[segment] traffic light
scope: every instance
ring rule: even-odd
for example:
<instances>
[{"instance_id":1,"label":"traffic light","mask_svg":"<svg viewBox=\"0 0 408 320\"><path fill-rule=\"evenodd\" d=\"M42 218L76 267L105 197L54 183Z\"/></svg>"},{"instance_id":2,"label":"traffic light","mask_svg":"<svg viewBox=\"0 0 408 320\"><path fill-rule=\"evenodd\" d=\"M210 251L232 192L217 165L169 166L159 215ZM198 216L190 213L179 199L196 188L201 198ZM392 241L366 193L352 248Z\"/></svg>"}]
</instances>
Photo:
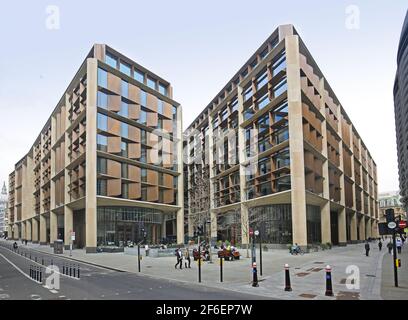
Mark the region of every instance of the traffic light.
<instances>
[{"instance_id":1,"label":"traffic light","mask_svg":"<svg viewBox=\"0 0 408 320\"><path fill-rule=\"evenodd\" d=\"M197 234L198 236L202 236L204 234L203 230L203 226L202 225L198 225L200 226L197 226Z\"/></svg>"},{"instance_id":2,"label":"traffic light","mask_svg":"<svg viewBox=\"0 0 408 320\"><path fill-rule=\"evenodd\" d=\"M390 208L391 209L386 209L385 214L386 218L386 222L388 223L390 222L394 222L395 220L394 209Z\"/></svg>"}]
</instances>

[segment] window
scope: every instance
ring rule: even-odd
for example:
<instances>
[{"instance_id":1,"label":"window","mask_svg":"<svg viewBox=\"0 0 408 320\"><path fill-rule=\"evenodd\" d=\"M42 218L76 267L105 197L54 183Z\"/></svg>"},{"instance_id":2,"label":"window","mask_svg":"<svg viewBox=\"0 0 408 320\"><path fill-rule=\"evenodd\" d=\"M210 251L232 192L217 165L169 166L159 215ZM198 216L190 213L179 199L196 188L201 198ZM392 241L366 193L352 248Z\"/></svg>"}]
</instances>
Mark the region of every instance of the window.
<instances>
[{"instance_id":1,"label":"window","mask_svg":"<svg viewBox=\"0 0 408 320\"><path fill-rule=\"evenodd\" d=\"M141 152L140 161L146 163L146 148L142 146L141 148Z\"/></svg>"},{"instance_id":2,"label":"window","mask_svg":"<svg viewBox=\"0 0 408 320\"><path fill-rule=\"evenodd\" d=\"M120 108L119 115L120 115L124 117L128 118L129 114L128 111L129 113L129 105L126 103L122 101L121 106L121 110Z\"/></svg>"},{"instance_id":3,"label":"window","mask_svg":"<svg viewBox=\"0 0 408 320\"><path fill-rule=\"evenodd\" d=\"M173 120L176 121L177 119L177 107L173 106L172 108Z\"/></svg>"},{"instance_id":4,"label":"window","mask_svg":"<svg viewBox=\"0 0 408 320\"><path fill-rule=\"evenodd\" d=\"M144 83L144 73L136 69L134 71L134 79L142 83Z\"/></svg>"},{"instance_id":5,"label":"window","mask_svg":"<svg viewBox=\"0 0 408 320\"><path fill-rule=\"evenodd\" d=\"M260 134L269 128L270 121L269 123L269 116L267 113L266 115L262 117L262 118L258 120L258 130Z\"/></svg>"},{"instance_id":6,"label":"window","mask_svg":"<svg viewBox=\"0 0 408 320\"><path fill-rule=\"evenodd\" d=\"M141 189L141 200L143 201L147 201L147 188L146 186L142 186Z\"/></svg>"},{"instance_id":7,"label":"window","mask_svg":"<svg viewBox=\"0 0 408 320\"><path fill-rule=\"evenodd\" d=\"M212 121L213 129L216 129L218 126L218 118L217 118L215 119L214 119L213 123Z\"/></svg>"},{"instance_id":8,"label":"window","mask_svg":"<svg viewBox=\"0 0 408 320\"><path fill-rule=\"evenodd\" d=\"M121 176L122 178L126 178L127 180L128 176L128 164L125 163L121 163Z\"/></svg>"},{"instance_id":9,"label":"window","mask_svg":"<svg viewBox=\"0 0 408 320\"><path fill-rule=\"evenodd\" d=\"M127 82L123 80L122 79L121 88L121 95L124 97L128 98L128 94L129 86L128 82Z\"/></svg>"},{"instance_id":10,"label":"window","mask_svg":"<svg viewBox=\"0 0 408 320\"><path fill-rule=\"evenodd\" d=\"M141 168L141 180L142 182L146 182L147 180L147 169L145 168Z\"/></svg>"},{"instance_id":11,"label":"window","mask_svg":"<svg viewBox=\"0 0 408 320\"><path fill-rule=\"evenodd\" d=\"M260 58L263 60L265 58L269 51L268 52L268 47L266 47L260 54Z\"/></svg>"},{"instance_id":12,"label":"window","mask_svg":"<svg viewBox=\"0 0 408 320\"><path fill-rule=\"evenodd\" d=\"M277 97L283 93L287 90L287 85L286 78L282 80L273 88L274 96L275 97Z\"/></svg>"},{"instance_id":13,"label":"window","mask_svg":"<svg viewBox=\"0 0 408 320\"><path fill-rule=\"evenodd\" d=\"M167 90L166 86L160 83L159 84L159 92L164 95L167 96Z\"/></svg>"},{"instance_id":14,"label":"window","mask_svg":"<svg viewBox=\"0 0 408 320\"><path fill-rule=\"evenodd\" d=\"M147 120L147 115L146 111L142 110L140 112L140 117L139 122L142 124L146 124Z\"/></svg>"},{"instance_id":15,"label":"window","mask_svg":"<svg viewBox=\"0 0 408 320\"><path fill-rule=\"evenodd\" d=\"M278 154L274 157L276 160L276 168L278 169L282 167L289 166L290 164L290 160L289 151L287 150L284 151Z\"/></svg>"},{"instance_id":16,"label":"window","mask_svg":"<svg viewBox=\"0 0 408 320\"><path fill-rule=\"evenodd\" d=\"M286 100L282 105L277 108L274 113L275 118L275 122L277 122L284 118L288 116L288 104Z\"/></svg>"},{"instance_id":17,"label":"window","mask_svg":"<svg viewBox=\"0 0 408 320\"><path fill-rule=\"evenodd\" d=\"M104 70L100 68L98 68L98 85L102 87L107 88L107 72Z\"/></svg>"},{"instance_id":18,"label":"window","mask_svg":"<svg viewBox=\"0 0 408 320\"><path fill-rule=\"evenodd\" d=\"M237 110L238 110L238 99L235 97L233 101L231 103L231 113L232 113Z\"/></svg>"},{"instance_id":19,"label":"window","mask_svg":"<svg viewBox=\"0 0 408 320\"><path fill-rule=\"evenodd\" d=\"M105 158L98 157L97 160L97 173L104 174L108 173L107 172L107 159Z\"/></svg>"},{"instance_id":20,"label":"window","mask_svg":"<svg viewBox=\"0 0 408 320\"><path fill-rule=\"evenodd\" d=\"M244 91L243 96L244 94L244 101L246 101L250 98L251 98L253 94L252 89L252 85L250 84Z\"/></svg>"},{"instance_id":21,"label":"window","mask_svg":"<svg viewBox=\"0 0 408 320\"><path fill-rule=\"evenodd\" d=\"M228 109L226 108L222 111L221 116L221 122L223 122L226 118L227 120L228 114Z\"/></svg>"},{"instance_id":22,"label":"window","mask_svg":"<svg viewBox=\"0 0 408 320\"><path fill-rule=\"evenodd\" d=\"M163 114L163 112L164 102L162 100L158 99L158 112L159 114Z\"/></svg>"},{"instance_id":23,"label":"window","mask_svg":"<svg viewBox=\"0 0 408 320\"><path fill-rule=\"evenodd\" d=\"M156 81L148 77L147 78L147 86L155 90L156 88Z\"/></svg>"},{"instance_id":24,"label":"window","mask_svg":"<svg viewBox=\"0 0 408 320\"><path fill-rule=\"evenodd\" d=\"M267 70L266 69L260 74L259 74L256 80L256 85L258 91L262 87L267 84L268 80Z\"/></svg>"},{"instance_id":25,"label":"window","mask_svg":"<svg viewBox=\"0 0 408 320\"><path fill-rule=\"evenodd\" d=\"M260 110L262 109L269 104L270 100L267 92L263 97L262 96L258 102L258 109Z\"/></svg>"},{"instance_id":26,"label":"window","mask_svg":"<svg viewBox=\"0 0 408 320\"><path fill-rule=\"evenodd\" d=\"M121 61L120 64L120 71L125 74L129 76L131 75L131 66L126 63Z\"/></svg>"},{"instance_id":27,"label":"window","mask_svg":"<svg viewBox=\"0 0 408 320\"><path fill-rule=\"evenodd\" d=\"M112 55L108 53L106 55L105 62L112 67L116 69L117 67L117 58Z\"/></svg>"},{"instance_id":28,"label":"window","mask_svg":"<svg viewBox=\"0 0 408 320\"><path fill-rule=\"evenodd\" d=\"M280 71L286 68L286 63L285 52L281 52L279 55L279 58L273 63L272 68L272 76L276 76Z\"/></svg>"},{"instance_id":29,"label":"window","mask_svg":"<svg viewBox=\"0 0 408 320\"><path fill-rule=\"evenodd\" d=\"M97 128L101 130L107 131L108 123L108 117L105 115L98 113L97 122Z\"/></svg>"},{"instance_id":30,"label":"window","mask_svg":"<svg viewBox=\"0 0 408 320\"><path fill-rule=\"evenodd\" d=\"M140 103L142 106L146 106L147 102L147 95L145 91L141 90L140 95Z\"/></svg>"},{"instance_id":31,"label":"window","mask_svg":"<svg viewBox=\"0 0 408 320\"><path fill-rule=\"evenodd\" d=\"M99 134L97 136L97 149L102 151L107 152L107 137L103 135Z\"/></svg>"},{"instance_id":32,"label":"window","mask_svg":"<svg viewBox=\"0 0 408 320\"><path fill-rule=\"evenodd\" d=\"M121 125L121 136L125 138L128 138L129 130L129 125L125 123L122 122Z\"/></svg>"},{"instance_id":33,"label":"window","mask_svg":"<svg viewBox=\"0 0 408 320\"><path fill-rule=\"evenodd\" d=\"M251 118L254 114L255 113L253 109L253 106L251 106L247 108L244 112L244 119L245 121Z\"/></svg>"},{"instance_id":34,"label":"window","mask_svg":"<svg viewBox=\"0 0 408 320\"><path fill-rule=\"evenodd\" d=\"M107 180L101 179L97 179L97 194L101 196L106 196L107 194Z\"/></svg>"},{"instance_id":35,"label":"window","mask_svg":"<svg viewBox=\"0 0 408 320\"><path fill-rule=\"evenodd\" d=\"M108 95L100 91L98 91L97 96L97 106L102 108L107 109L108 105Z\"/></svg>"},{"instance_id":36,"label":"window","mask_svg":"<svg viewBox=\"0 0 408 320\"><path fill-rule=\"evenodd\" d=\"M128 156L128 143L122 141L121 144L121 156L126 157Z\"/></svg>"}]
</instances>

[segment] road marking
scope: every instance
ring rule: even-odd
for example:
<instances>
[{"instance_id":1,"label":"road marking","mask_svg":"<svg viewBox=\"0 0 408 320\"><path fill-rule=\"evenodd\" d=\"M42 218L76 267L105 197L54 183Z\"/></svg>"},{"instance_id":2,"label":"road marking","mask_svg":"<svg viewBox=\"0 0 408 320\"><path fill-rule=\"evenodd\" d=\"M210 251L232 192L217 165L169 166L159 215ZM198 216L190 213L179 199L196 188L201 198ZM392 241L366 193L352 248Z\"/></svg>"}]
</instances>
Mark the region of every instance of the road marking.
<instances>
[{"instance_id":1,"label":"road marking","mask_svg":"<svg viewBox=\"0 0 408 320\"><path fill-rule=\"evenodd\" d=\"M3 300L11 298L10 297L10 295L8 294L0 294L0 300Z\"/></svg>"},{"instance_id":2,"label":"road marking","mask_svg":"<svg viewBox=\"0 0 408 320\"><path fill-rule=\"evenodd\" d=\"M59 293L58 292L58 291L53 289L49 291L52 293L55 294Z\"/></svg>"},{"instance_id":3,"label":"road marking","mask_svg":"<svg viewBox=\"0 0 408 320\"><path fill-rule=\"evenodd\" d=\"M41 296L34 294L33 294L29 297L33 300L41 300L42 299Z\"/></svg>"},{"instance_id":4,"label":"road marking","mask_svg":"<svg viewBox=\"0 0 408 320\"><path fill-rule=\"evenodd\" d=\"M4 256L4 255L0 253L0 257L1 256L10 264L18 271L26 277L31 280L35 282L37 282L33 279L31 279L29 275L25 273L17 266Z\"/></svg>"}]
</instances>

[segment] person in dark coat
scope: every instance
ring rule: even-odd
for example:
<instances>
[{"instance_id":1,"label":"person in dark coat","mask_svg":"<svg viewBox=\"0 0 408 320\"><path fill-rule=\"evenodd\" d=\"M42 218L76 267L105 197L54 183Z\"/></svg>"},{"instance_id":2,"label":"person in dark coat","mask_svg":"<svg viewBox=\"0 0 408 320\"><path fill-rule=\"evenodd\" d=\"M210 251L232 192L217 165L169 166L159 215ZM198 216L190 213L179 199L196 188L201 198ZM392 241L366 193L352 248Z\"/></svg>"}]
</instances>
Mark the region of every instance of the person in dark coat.
<instances>
[{"instance_id":1,"label":"person in dark coat","mask_svg":"<svg viewBox=\"0 0 408 320\"><path fill-rule=\"evenodd\" d=\"M390 255L392 253L393 245L391 241L391 240L387 243L387 248Z\"/></svg>"},{"instance_id":2,"label":"person in dark coat","mask_svg":"<svg viewBox=\"0 0 408 320\"><path fill-rule=\"evenodd\" d=\"M379 251L383 250L382 249L383 244L382 243L380 239L378 243Z\"/></svg>"},{"instance_id":3,"label":"person in dark coat","mask_svg":"<svg viewBox=\"0 0 408 320\"><path fill-rule=\"evenodd\" d=\"M365 246L365 251L367 258L369 256L370 246L368 242L369 241L366 241Z\"/></svg>"},{"instance_id":4,"label":"person in dark coat","mask_svg":"<svg viewBox=\"0 0 408 320\"><path fill-rule=\"evenodd\" d=\"M177 249L176 251L177 263L175 264L175 268L176 270L178 265L179 265L181 270L182 268L182 257L183 257L182 253L180 249Z\"/></svg>"}]
</instances>

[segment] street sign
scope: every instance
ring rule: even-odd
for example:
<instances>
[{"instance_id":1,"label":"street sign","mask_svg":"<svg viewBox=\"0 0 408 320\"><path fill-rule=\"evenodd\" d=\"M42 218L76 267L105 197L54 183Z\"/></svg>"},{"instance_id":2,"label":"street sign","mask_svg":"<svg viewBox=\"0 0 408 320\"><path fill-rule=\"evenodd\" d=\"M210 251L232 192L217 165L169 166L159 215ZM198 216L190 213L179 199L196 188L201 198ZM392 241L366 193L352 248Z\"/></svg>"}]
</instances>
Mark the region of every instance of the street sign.
<instances>
[{"instance_id":1,"label":"street sign","mask_svg":"<svg viewBox=\"0 0 408 320\"><path fill-rule=\"evenodd\" d=\"M397 225L394 221L392 221L388 223L388 228L393 229L395 229Z\"/></svg>"},{"instance_id":2,"label":"street sign","mask_svg":"<svg viewBox=\"0 0 408 320\"><path fill-rule=\"evenodd\" d=\"M71 240L74 241L75 241L75 232L71 232Z\"/></svg>"},{"instance_id":3,"label":"street sign","mask_svg":"<svg viewBox=\"0 0 408 320\"><path fill-rule=\"evenodd\" d=\"M255 236L259 236L259 231L257 230L254 232Z\"/></svg>"},{"instance_id":4,"label":"street sign","mask_svg":"<svg viewBox=\"0 0 408 320\"><path fill-rule=\"evenodd\" d=\"M398 224L399 228L403 229L407 227L407 222L402 220L398 222L400 223Z\"/></svg>"}]
</instances>

